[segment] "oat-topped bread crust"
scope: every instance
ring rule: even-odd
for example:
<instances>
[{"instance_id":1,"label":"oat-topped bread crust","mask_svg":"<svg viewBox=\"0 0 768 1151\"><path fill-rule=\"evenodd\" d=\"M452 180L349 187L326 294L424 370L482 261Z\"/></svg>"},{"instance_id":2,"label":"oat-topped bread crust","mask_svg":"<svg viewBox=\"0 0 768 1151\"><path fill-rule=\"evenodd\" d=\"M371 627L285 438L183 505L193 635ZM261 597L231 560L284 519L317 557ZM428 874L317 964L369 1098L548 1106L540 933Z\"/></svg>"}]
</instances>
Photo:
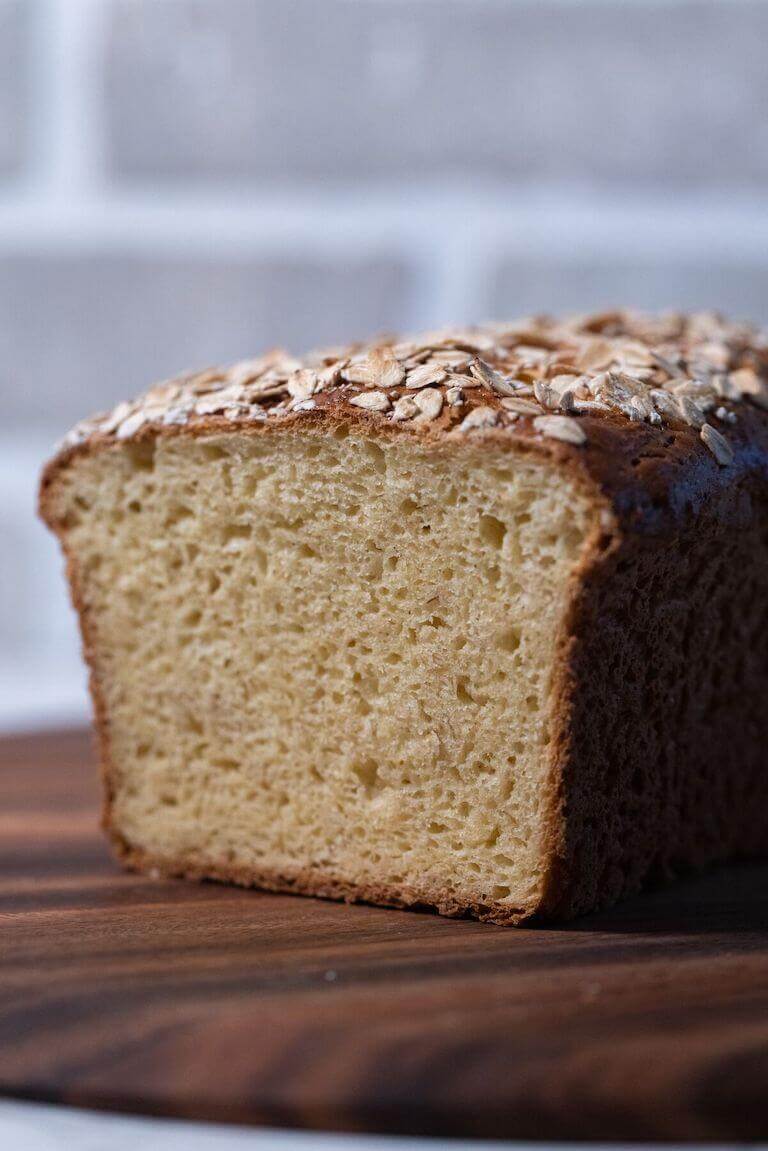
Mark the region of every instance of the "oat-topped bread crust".
<instances>
[{"instance_id":1,"label":"oat-topped bread crust","mask_svg":"<svg viewBox=\"0 0 768 1151\"><path fill-rule=\"evenodd\" d=\"M75 449L85 450L148 435L209 432L217 428L253 430L327 420L361 421L383 432L395 431L431 437L483 435L513 440L518 447L570 458L612 495L622 494L617 507L647 524L652 511L686 504L690 490L703 494L707 484L729 485L743 469L768 469L768 345L768 335L750 324L730 322L714 312L649 314L614 311L559 320L546 316L429 332L407 339L383 338L371 344L322 349L298 358L279 349L226 368L213 368L158 383L136 399L79 422L62 441L51 470Z\"/></svg>"},{"instance_id":2,"label":"oat-topped bread crust","mask_svg":"<svg viewBox=\"0 0 768 1151\"><path fill-rule=\"evenodd\" d=\"M80 422L61 444L72 447L97 437L131 438L145 428L194 427L214 416L237 426L322 410L337 402L375 415L392 424L466 433L489 428L523 430L579 446L586 441L586 430L577 417L610 415L656 427L686 425L696 430L706 447L723 467L733 461L728 435L743 401L768 410L768 336L746 324L729 323L714 313L646 315L617 311L559 321L546 317L429 332L406 340L383 339L372 344L319 350L299 358L278 350L224 369L210 369L159 383L134 401L121 403L112 411Z\"/></svg>"},{"instance_id":3,"label":"oat-topped bread crust","mask_svg":"<svg viewBox=\"0 0 768 1151\"><path fill-rule=\"evenodd\" d=\"M313 867L291 873L181 857L171 862L129 843L113 825L110 722L98 670L91 673L107 792L105 818L118 851L132 866L332 897L401 905L413 904L514 924L535 916L563 918L610 903L648 879L725 858L768 851L768 776L761 762L768 726L761 699L768 690L768 340L758 329L708 313L649 316L619 311L560 320L542 317L319 351L300 358L278 351L233 366L178 377L73 428L42 476L41 513L63 542L92 669L97 641L84 604L80 574L54 494L57 479L79 457L167 437L196 437L235 431L257 436L280 430L296 434L351 427L382 439L405 435L434 446L475 445L552 462L552 481L564 473L600 514L574 575L554 673L546 811L547 875L539 894L519 904L455 899L425 886L358 883Z\"/></svg>"}]
</instances>

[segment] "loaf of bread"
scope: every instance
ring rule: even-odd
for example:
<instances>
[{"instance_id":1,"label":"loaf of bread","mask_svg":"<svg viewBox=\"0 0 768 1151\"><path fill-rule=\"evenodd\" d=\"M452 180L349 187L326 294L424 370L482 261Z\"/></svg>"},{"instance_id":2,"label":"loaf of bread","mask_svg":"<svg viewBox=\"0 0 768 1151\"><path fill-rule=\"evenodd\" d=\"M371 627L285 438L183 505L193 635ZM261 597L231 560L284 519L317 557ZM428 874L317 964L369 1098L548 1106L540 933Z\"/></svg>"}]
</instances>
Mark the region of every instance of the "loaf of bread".
<instances>
[{"instance_id":1,"label":"loaf of bread","mask_svg":"<svg viewBox=\"0 0 768 1151\"><path fill-rule=\"evenodd\" d=\"M300 359L281 353L170 381L75 428L42 475L41 513L62 544L90 671L105 788L104 824L127 866L167 875L218 879L273 890L470 915L500 923L569 917L610 903L652 878L768 849L768 342L756 331L709 314L644 316L619 312L559 321L539 318L316 352Z\"/></svg>"}]
</instances>

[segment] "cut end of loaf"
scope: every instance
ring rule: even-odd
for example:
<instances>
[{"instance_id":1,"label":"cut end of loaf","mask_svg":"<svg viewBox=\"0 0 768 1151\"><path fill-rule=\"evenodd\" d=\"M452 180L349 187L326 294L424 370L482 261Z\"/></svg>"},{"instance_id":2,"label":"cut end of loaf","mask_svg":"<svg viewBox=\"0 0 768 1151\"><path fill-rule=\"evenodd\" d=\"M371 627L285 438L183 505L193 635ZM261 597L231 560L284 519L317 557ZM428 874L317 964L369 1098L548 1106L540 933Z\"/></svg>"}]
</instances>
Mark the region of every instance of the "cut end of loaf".
<instances>
[{"instance_id":1,"label":"cut end of loaf","mask_svg":"<svg viewBox=\"0 0 768 1151\"><path fill-rule=\"evenodd\" d=\"M152 437L80 454L56 471L45 497L45 514L64 542L81 617L107 764L108 824L129 861L166 871L374 902L429 905L444 911L513 922L537 910L544 896L556 817L551 781L555 756L558 652L577 566L593 527L595 504L549 461L486 442L440 443L380 436L343 423L335 427Z\"/></svg>"}]
</instances>

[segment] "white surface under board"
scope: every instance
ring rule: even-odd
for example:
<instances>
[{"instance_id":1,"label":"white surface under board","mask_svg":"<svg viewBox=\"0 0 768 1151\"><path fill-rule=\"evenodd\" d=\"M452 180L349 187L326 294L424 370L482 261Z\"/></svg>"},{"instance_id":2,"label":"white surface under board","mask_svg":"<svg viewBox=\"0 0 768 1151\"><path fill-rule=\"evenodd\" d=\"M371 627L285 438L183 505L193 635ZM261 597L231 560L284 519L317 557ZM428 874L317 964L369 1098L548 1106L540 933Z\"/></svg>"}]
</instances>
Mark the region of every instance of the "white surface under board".
<instances>
[{"instance_id":1,"label":"white surface under board","mask_svg":"<svg viewBox=\"0 0 768 1151\"><path fill-rule=\"evenodd\" d=\"M492 1151L503 1148L512 1151L562 1151L569 1146L584 1151L610 1147L614 1151L649 1151L652 1145L560 1144L475 1141L336 1134L240 1127L108 1114L36 1103L23 1103L0 1099L0 1147L5 1151L418 1151ZM663 1151L692 1151L693 1145L677 1148L671 1144L663 1144ZM705 1151L725 1151L737 1145L707 1145ZM753 1151L768 1151L768 1144L753 1145Z\"/></svg>"}]
</instances>

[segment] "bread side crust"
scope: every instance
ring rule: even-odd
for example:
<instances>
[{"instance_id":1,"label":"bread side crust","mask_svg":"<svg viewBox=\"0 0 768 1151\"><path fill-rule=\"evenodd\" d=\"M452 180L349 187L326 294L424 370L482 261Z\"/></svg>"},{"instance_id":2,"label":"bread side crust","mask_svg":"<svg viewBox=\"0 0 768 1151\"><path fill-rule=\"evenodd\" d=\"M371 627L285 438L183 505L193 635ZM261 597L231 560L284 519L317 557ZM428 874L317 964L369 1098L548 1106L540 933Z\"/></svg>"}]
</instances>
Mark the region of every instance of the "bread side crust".
<instances>
[{"instance_id":1,"label":"bread side crust","mask_svg":"<svg viewBox=\"0 0 768 1151\"><path fill-rule=\"evenodd\" d=\"M636 592L659 575L668 556L673 580L663 585L673 601L686 600L687 623L704 636L717 625L719 606L701 612L698 587L720 555L735 545L740 560L726 577L726 594L735 607L744 593L743 613L756 618L764 601L766 565L764 544L768 522L768 422L763 412L743 409L736 435L735 468L726 475L704 469L695 442L679 444L660 462L649 444L644 451L628 444L625 458L637 472L638 487L607 472L604 458L594 472L611 492L614 528L608 537L585 552L559 655L555 727L558 732L550 777L551 837L546 889L537 912L540 919L563 920L608 907L652 881L666 881L721 861L768 856L768 778L759 760L768 737L768 717L760 706L768 686L768 639L764 623L751 633L755 648L752 677L725 706L694 658L683 665L678 683L651 658L654 617ZM670 787L669 764L646 757L629 709L620 722L624 745L595 757L583 735L590 725L606 735L595 690L624 697L628 686L612 679L601 638L608 634L613 616L614 644L634 645L671 693L679 686L695 697L705 691L710 716L717 715L716 723L705 730L684 714L679 725L660 708L647 717L656 720L674 754L676 781L665 799L652 798L648 809L633 816L620 810L633 799L630 777L638 773L647 793ZM737 642L727 637L716 646L727 699ZM695 585L685 587L686 555L699 556ZM620 640L615 637L616 616L627 620ZM670 464L678 474L672 481L665 472ZM705 798L695 792L710 789Z\"/></svg>"}]
</instances>

